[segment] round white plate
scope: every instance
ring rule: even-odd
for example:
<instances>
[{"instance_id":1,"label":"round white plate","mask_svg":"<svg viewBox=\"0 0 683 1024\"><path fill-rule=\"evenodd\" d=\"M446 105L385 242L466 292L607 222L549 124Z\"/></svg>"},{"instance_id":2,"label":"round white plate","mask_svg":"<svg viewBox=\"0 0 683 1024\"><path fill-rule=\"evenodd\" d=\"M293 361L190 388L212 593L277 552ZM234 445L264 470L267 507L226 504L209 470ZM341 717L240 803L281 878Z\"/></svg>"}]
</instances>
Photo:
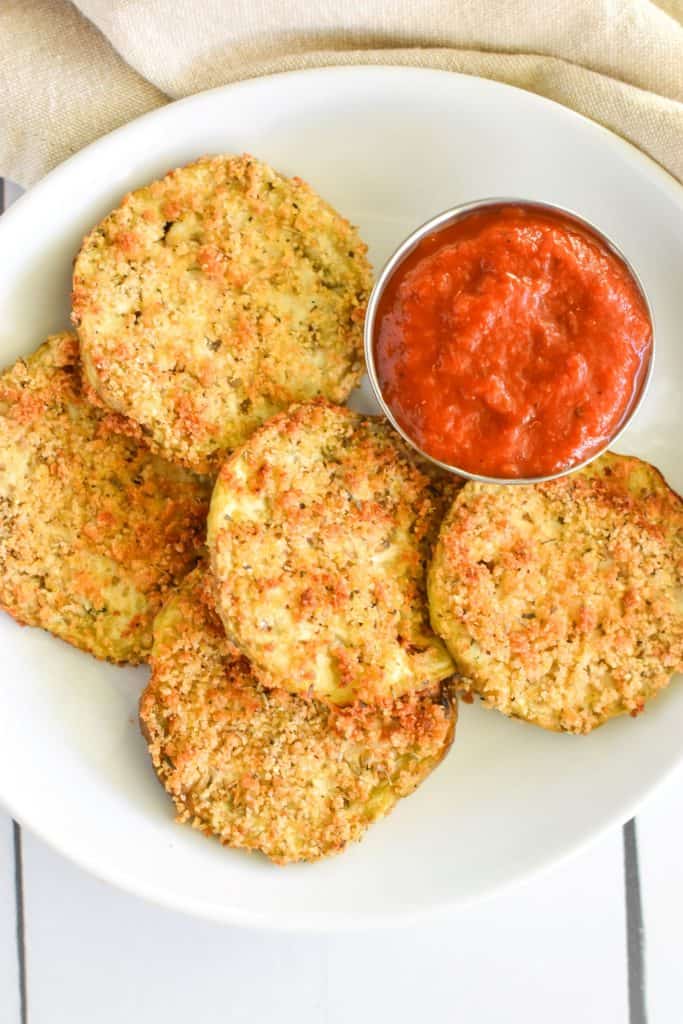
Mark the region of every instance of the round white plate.
<instances>
[{"instance_id":1,"label":"round white plate","mask_svg":"<svg viewBox=\"0 0 683 1024\"><path fill-rule=\"evenodd\" d=\"M171 805L153 774L136 721L136 704L147 672L107 667L35 629L22 629L0 614L0 646L4 655L0 691L0 798L17 818L70 858L100 877L162 904L219 920L271 927L344 927L389 922L472 901L558 860L604 829L622 822L683 754L683 688L678 680L637 719L620 718L585 738L551 734L473 705L462 705L454 749L428 782L356 846L324 863L278 868L257 856L231 851L174 822ZM645 405L618 447L653 461L679 490L683 487L680 326L683 322L683 189L640 152L587 120L534 95L487 81L436 71L371 67L320 70L265 78L212 91L155 111L92 145L53 171L0 220L0 364L8 364L68 322L70 265L84 233L128 191L203 153L249 151L286 173L301 175L360 227L377 269L410 230L443 208L484 196L504 195L546 200L572 208L612 236L640 272L655 309L658 348L654 378Z\"/></svg>"}]
</instances>

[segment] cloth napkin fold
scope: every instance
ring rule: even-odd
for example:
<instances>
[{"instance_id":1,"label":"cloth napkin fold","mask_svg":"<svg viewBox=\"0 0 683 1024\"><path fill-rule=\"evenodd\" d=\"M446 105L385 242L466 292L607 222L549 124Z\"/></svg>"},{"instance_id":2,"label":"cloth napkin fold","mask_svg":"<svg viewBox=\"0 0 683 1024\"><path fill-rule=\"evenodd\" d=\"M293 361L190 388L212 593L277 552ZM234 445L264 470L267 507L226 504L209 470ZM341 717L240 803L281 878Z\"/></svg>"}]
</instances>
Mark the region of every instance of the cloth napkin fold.
<instances>
[{"instance_id":1,"label":"cloth napkin fold","mask_svg":"<svg viewBox=\"0 0 683 1024\"><path fill-rule=\"evenodd\" d=\"M537 92L575 109L630 140L683 181L683 0L464 0L76 0L4 0L0 6L0 173L27 187L55 165L100 135L172 99L228 82L269 73L338 64L398 64L445 69L493 78Z\"/></svg>"}]
</instances>

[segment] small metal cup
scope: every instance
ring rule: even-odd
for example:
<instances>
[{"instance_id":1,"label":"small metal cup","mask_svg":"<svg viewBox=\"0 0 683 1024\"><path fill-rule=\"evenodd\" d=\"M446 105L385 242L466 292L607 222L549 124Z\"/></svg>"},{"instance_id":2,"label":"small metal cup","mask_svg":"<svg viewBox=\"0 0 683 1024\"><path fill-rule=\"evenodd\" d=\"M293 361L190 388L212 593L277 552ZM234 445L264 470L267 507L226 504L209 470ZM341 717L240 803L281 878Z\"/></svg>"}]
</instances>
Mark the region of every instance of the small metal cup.
<instances>
[{"instance_id":1,"label":"small metal cup","mask_svg":"<svg viewBox=\"0 0 683 1024\"><path fill-rule=\"evenodd\" d=\"M582 217L567 208L551 203L507 197L491 197L455 206L438 214L413 231L399 246L384 266L374 285L368 304L364 328L364 347L367 370L374 394L388 420L402 437L425 458L449 472L474 481L495 484L533 484L560 478L587 465L606 451L624 431L642 404L651 380L654 364L655 329L653 311L639 275L619 247L601 231ZM548 211L558 214L584 228L618 257L633 279L643 299L651 326L652 340L648 364L639 390L614 433L599 450L578 464L549 475L524 478L499 478L475 474L455 465L444 463L425 452L399 424L384 398L377 376L374 357L374 339L377 308L389 280L407 257L425 237L450 225L468 214L493 206L516 206Z\"/></svg>"}]
</instances>

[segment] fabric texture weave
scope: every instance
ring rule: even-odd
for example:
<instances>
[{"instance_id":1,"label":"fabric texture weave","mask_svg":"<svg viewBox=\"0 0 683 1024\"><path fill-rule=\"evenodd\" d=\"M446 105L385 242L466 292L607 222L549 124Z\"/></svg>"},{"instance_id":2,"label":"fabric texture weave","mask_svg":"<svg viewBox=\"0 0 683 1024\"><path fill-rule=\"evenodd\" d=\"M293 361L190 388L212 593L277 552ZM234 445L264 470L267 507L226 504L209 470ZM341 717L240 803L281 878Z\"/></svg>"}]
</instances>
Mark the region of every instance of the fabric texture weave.
<instances>
[{"instance_id":1,"label":"fabric texture weave","mask_svg":"<svg viewBox=\"0 0 683 1024\"><path fill-rule=\"evenodd\" d=\"M106 132L165 102L225 83L271 73L331 65L382 64L437 68L497 79L549 97L597 121L637 145L683 182L683 0L396 0L179 0L3 0L0 10L0 91L4 99L0 127L0 173L27 187L68 156Z\"/></svg>"}]
</instances>

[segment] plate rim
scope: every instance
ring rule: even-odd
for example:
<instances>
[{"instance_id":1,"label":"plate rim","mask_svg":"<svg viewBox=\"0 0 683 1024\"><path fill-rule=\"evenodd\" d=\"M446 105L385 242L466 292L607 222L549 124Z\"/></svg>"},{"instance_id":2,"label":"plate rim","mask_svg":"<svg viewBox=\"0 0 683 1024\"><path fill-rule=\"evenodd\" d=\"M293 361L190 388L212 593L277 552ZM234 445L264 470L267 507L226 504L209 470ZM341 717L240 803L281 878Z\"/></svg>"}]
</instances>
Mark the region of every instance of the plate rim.
<instances>
[{"instance_id":1,"label":"plate rim","mask_svg":"<svg viewBox=\"0 0 683 1024\"><path fill-rule=\"evenodd\" d=\"M639 808L665 786L680 768L683 757L683 748L679 758L631 803L625 814L617 812L596 829L580 837L556 857L551 857L541 864L512 873L505 879L469 897L440 900L417 907L407 905L361 916L357 911L310 911L293 913L288 910L255 911L222 904L215 906L206 900L179 899L165 887L154 888L140 884L125 872L107 871L92 865L88 858L73 853L59 842L14 812L10 802L0 792L0 803L18 825L28 830L51 849L93 878L156 907L219 924L259 931L269 931L286 934L322 934L409 927L443 919L457 912L488 901L534 879L542 877L569 862L596 843L612 829L621 828L636 815Z\"/></svg>"},{"instance_id":2,"label":"plate rim","mask_svg":"<svg viewBox=\"0 0 683 1024\"><path fill-rule=\"evenodd\" d=\"M469 897L437 900L418 906L404 905L368 913L353 911L302 911L278 910L258 911L181 896L164 886L156 887L141 883L128 873L117 871L114 863L103 867L101 861L70 847L64 831L61 835L46 834L38 823L19 812L0 777L0 803L21 826L26 828L52 849L95 878L152 904L206 920L238 927L287 933L298 932L319 933L411 925L443 917L455 911L495 897L513 887L541 876L571 859L614 828L620 827L634 816L638 809L674 775L683 761L683 740L678 757L634 798L604 820L599 826L581 834L558 855L549 857L543 863L511 872L508 877ZM323 66L257 76L217 86L167 103L144 113L94 140L58 164L24 192L0 218L0 239L11 226L23 207L62 179L68 180L73 166L123 135L135 126L166 117L173 118L176 108L202 104L210 96L231 96L282 79L354 77L377 74L390 77L441 78L448 77L476 83L493 92L510 91L523 94L526 102L545 108L551 106L560 116L579 122L602 137L606 143L625 152L653 177L668 196L683 210L683 185L653 158L621 136L588 117L557 101L520 87L496 80L445 69L370 62L352 65L327 64Z\"/></svg>"},{"instance_id":3,"label":"plate rim","mask_svg":"<svg viewBox=\"0 0 683 1024\"><path fill-rule=\"evenodd\" d=\"M353 77L360 72L378 72L419 77L454 77L464 81L475 81L494 91L514 91L543 107L549 105L562 115L582 123L614 145L620 146L651 172L656 174L665 190L683 208L683 184L652 157L627 139L587 116L557 101L527 89L491 78L438 68L417 67L412 65L367 63L368 64L340 65L333 64L255 76L217 86L173 100L133 118L88 143L56 165L24 191L2 215L0 222L0 234L3 229L2 223L13 219L15 211L21 207L28 198L42 191L44 185L68 173L72 165L102 145L123 134L133 126L162 117L181 106L190 106L211 96L229 92L237 92L271 81L313 76L332 77L339 75Z\"/></svg>"}]
</instances>

